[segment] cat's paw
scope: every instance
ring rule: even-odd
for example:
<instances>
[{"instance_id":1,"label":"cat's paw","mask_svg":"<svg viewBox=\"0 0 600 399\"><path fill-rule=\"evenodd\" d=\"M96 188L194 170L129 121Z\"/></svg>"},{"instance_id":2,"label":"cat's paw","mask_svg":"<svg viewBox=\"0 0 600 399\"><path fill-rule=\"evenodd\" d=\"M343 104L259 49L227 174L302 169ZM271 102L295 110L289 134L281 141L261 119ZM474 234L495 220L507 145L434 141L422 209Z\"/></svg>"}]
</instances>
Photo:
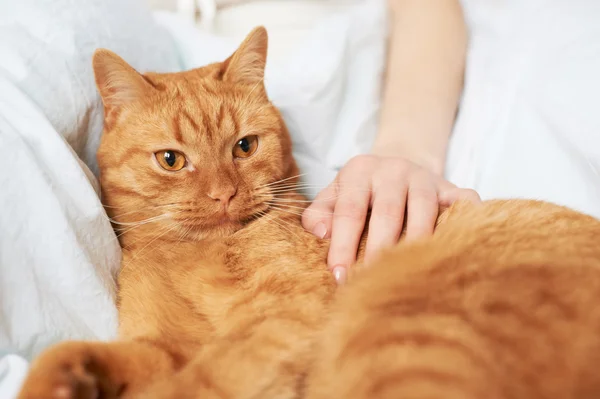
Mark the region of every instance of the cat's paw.
<instances>
[{"instance_id":1,"label":"cat's paw","mask_svg":"<svg viewBox=\"0 0 600 399\"><path fill-rule=\"evenodd\" d=\"M17 398L22 399L100 399L101 395L99 376L93 366L93 358L88 343L68 342L56 346L41 354L39 358L34 362ZM102 398L115 397L103 395Z\"/></svg>"}]
</instances>

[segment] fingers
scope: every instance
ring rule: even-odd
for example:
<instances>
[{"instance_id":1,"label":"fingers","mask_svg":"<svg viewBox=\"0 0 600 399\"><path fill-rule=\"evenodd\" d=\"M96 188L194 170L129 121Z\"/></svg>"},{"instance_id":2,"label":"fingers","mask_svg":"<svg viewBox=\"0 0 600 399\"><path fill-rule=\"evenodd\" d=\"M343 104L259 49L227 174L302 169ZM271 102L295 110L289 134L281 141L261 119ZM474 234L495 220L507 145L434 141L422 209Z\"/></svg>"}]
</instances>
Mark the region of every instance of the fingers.
<instances>
[{"instance_id":1,"label":"fingers","mask_svg":"<svg viewBox=\"0 0 600 399\"><path fill-rule=\"evenodd\" d=\"M345 269L355 262L359 243L364 227L371 199L371 176L375 165L369 157L360 157L353 160L340 172L339 179L338 196L334 211L332 227L333 234L331 240L328 258L328 265L333 271L340 283L344 276L337 276L341 273L345 273Z\"/></svg>"},{"instance_id":2,"label":"fingers","mask_svg":"<svg viewBox=\"0 0 600 399\"><path fill-rule=\"evenodd\" d=\"M481 203L481 199L478 193L471 189L465 189L454 187L450 188L439 193L439 204L446 207L459 200L464 200L469 201L474 204Z\"/></svg>"},{"instance_id":3,"label":"fingers","mask_svg":"<svg viewBox=\"0 0 600 399\"><path fill-rule=\"evenodd\" d=\"M382 249L397 243L403 227L407 196L408 188L407 184L401 179L397 179L397 181L389 181L374 189L373 194L374 197L369 225L369 231L365 253L365 262L367 263Z\"/></svg>"},{"instance_id":4,"label":"fingers","mask_svg":"<svg viewBox=\"0 0 600 399\"><path fill-rule=\"evenodd\" d=\"M327 263L339 283L344 283L346 275L346 269L356 261L357 251L364 228L367 214L371 206L371 215L365 257L367 263L384 247L393 246L398 242L404 223L406 223L406 239L410 240L431 235L434 230L440 207L448 206L458 200L466 200L476 203L482 202L478 194L472 190L458 188L451 183L401 158L384 158L372 156L359 156L352 159L339 173L335 181L319 194L314 201L304 212L302 218L302 226L321 238L331 238Z\"/></svg>"},{"instance_id":5,"label":"fingers","mask_svg":"<svg viewBox=\"0 0 600 399\"><path fill-rule=\"evenodd\" d=\"M327 238L331 236L333 213L335 206L336 200L338 196L337 191L337 183L334 181L317 195L311 205L305 209L302 215L302 224L304 228L320 238Z\"/></svg>"},{"instance_id":6,"label":"fingers","mask_svg":"<svg viewBox=\"0 0 600 399\"><path fill-rule=\"evenodd\" d=\"M411 240L431 235L433 232L439 209L437 190L432 181L424 178L419 174L415 174L411 181L408 192L406 239Z\"/></svg>"}]
</instances>

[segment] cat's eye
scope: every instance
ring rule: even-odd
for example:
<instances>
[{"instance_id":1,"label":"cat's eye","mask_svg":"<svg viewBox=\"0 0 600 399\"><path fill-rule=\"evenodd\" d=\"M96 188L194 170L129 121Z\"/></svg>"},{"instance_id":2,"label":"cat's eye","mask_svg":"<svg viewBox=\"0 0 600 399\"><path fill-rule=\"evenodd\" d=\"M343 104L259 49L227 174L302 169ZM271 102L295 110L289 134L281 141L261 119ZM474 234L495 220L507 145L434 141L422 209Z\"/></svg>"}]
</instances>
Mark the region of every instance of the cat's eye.
<instances>
[{"instance_id":1,"label":"cat's eye","mask_svg":"<svg viewBox=\"0 0 600 399\"><path fill-rule=\"evenodd\" d=\"M236 158L247 158L254 154L258 147L258 138L255 134L250 136L247 136L239 140L236 144L233 149L233 156Z\"/></svg>"},{"instance_id":2,"label":"cat's eye","mask_svg":"<svg viewBox=\"0 0 600 399\"><path fill-rule=\"evenodd\" d=\"M172 150L163 150L155 153L155 157L159 164L162 168L168 171L179 171L184 167L186 163L186 159L184 155L179 152Z\"/></svg>"}]
</instances>

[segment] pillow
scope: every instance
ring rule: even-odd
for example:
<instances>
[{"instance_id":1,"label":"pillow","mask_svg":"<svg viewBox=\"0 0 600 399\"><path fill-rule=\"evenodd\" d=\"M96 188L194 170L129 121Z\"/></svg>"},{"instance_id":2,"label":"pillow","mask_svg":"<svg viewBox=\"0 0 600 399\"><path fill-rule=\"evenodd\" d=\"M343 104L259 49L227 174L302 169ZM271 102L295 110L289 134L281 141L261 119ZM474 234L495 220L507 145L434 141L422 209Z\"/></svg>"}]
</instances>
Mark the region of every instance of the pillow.
<instances>
[{"instance_id":1,"label":"pillow","mask_svg":"<svg viewBox=\"0 0 600 399\"><path fill-rule=\"evenodd\" d=\"M154 22L151 11L143 0L90 0L74 2L70 0L21 0L0 2L0 67L13 83L36 103L58 133L62 135L81 158L93 171L97 171L95 155L102 129L103 116L101 103L95 87L91 63L92 55L96 48L105 47L116 52L137 69L169 72L179 70L181 65L169 34Z\"/></svg>"}]
</instances>

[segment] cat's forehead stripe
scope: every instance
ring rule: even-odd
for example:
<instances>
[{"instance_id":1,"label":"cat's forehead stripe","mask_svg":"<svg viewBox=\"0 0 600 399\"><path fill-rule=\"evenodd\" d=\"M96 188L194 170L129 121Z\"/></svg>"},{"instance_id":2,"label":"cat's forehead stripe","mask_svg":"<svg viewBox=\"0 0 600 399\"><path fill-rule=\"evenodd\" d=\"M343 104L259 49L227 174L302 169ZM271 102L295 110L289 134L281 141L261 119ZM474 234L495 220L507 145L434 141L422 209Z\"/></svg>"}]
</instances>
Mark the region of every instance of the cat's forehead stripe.
<instances>
[{"instance_id":1,"label":"cat's forehead stripe","mask_svg":"<svg viewBox=\"0 0 600 399\"><path fill-rule=\"evenodd\" d=\"M225 108L223 103L222 100L219 104L219 107L217 115L216 122L217 128L221 129L221 125L223 121L224 117Z\"/></svg>"},{"instance_id":2,"label":"cat's forehead stripe","mask_svg":"<svg viewBox=\"0 0 600 399\"><path fill-rule=\"evenodd\" d=\"M174 119L173 120L172 129L173 135L176 141L180 143L183 143L183 139L181 131L181 113L177 113Z\"/></svg>"},{"instance_id":3,"label":"cat's forehead stripe","mask_svg":"<svg viewBox=\"0 0 600 399\"><path fill-rule=\"evenodd\" d=\"M182 118L186 119L188 123L189 123L193 130L198 131L199 129L199 127L197 123L195 122L193 117L184 109L181 112L180 118Z\"/></svg>"}]
</instances>

